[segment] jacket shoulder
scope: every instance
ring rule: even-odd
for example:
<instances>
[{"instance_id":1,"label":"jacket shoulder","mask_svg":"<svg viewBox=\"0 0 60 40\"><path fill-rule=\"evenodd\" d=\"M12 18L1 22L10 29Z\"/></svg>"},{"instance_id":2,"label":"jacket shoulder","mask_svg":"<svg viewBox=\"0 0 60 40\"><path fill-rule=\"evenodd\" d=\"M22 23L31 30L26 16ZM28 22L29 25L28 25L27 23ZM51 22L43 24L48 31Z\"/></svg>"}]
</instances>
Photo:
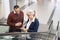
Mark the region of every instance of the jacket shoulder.
<instances>
[{"instance_id":1,"label":"jacket shoulder","mask_svg":"<svg viewBox=\"0 0 60 40\"><path fill-rule=\"evenodd\" d=\"M39 22L37 18L34 19L36 20L34 21Z\"/></svg>"},{"instance_id":2,"label":"jacket shoulder","mask_svg":"<svg viewBox=\"0 0 60 40\"><path fill-rule=\"evenodd\" d=\"M11 16L11 18L14 14L13 10L12 12L10 12L9 16Z\"/></svg>"}]
</instances>

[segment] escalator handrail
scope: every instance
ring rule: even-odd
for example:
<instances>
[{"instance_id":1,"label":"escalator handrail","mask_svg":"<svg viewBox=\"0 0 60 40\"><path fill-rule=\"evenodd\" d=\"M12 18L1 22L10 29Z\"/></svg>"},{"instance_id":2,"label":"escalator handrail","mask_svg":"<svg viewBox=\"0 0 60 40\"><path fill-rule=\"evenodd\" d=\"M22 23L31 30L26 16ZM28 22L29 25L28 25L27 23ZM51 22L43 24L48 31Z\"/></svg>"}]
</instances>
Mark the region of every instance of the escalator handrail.
<instances>
[{"instance_id":1,"label":"escalator handrail","mask_svg":"<svg viewBox=\"0 0 60 40\"><path fill-rule=\"evenodd\" d=\"M47 32L12 32L8 33L0 33L0 36L12 35L16 35L25 34L42 34L47 33L48 34ZM56 34L50 33L49 32L50 35L54 35Z\"/></svg>"}]
</instances>

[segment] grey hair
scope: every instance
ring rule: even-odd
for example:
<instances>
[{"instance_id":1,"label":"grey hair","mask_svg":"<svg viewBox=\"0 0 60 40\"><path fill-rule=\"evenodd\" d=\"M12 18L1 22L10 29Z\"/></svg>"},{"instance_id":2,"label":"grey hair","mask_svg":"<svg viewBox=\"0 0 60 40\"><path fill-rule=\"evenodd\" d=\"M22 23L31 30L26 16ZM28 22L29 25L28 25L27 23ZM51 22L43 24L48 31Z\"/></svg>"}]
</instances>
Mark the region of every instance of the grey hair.
<instances>
[{"instance_id":1,"label":"grey hair","mask_svg":"<svg viewBox=\"0 0 60 40\"><path fill-rule=\"evenodd\" d=\"M36 11L34 10L28 10L27 12L32 12L33 16L37 15L36 14ZM28 13L28 14L29 14L30 13Z\"/></svg>"}]
</instances>

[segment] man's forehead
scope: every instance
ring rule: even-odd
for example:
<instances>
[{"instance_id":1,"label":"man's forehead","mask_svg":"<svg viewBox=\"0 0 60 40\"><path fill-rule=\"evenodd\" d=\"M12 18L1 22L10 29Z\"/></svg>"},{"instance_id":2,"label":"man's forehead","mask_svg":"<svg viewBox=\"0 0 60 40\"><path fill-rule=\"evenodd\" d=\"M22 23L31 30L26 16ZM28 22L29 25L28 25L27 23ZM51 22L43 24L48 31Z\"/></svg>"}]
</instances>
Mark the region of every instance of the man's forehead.
<instances>
[{"instance_id":1,"label":"man's forehead","mask_svg":"<svg viewBox=\"0 0 60 40\"><path fill-rule=\"evenodd\" d=\"M16 9L21 9L19 8L13 8Z\"/></svg>"}]
</instances>

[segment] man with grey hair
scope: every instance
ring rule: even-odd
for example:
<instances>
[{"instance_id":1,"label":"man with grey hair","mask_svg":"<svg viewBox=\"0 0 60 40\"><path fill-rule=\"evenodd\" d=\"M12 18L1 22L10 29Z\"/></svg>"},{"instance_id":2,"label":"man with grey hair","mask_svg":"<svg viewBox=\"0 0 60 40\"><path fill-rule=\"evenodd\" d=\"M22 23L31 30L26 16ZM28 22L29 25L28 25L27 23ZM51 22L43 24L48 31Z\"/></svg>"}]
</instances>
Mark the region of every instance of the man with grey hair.
<instances>
[{"instance_id":1,"label":"man with grey hair","mask_svg":"<svg viewBox=\"0 0 60 40\"><path fill-rule=\"evenodd\" d=\"M27 25L25 26L25 28L23 28L23 30L24 32L37 32L38 31L39 23L38 19L35 17L35 14L36 12L34 10L29 10L27 11L27 16L28 16ZM32 34L30 35L31 39L33 35ZM30 40L30 39L27 38L27 40ZM32 39L31 40L32 40Z\"/></svg>"}]
</instances>

